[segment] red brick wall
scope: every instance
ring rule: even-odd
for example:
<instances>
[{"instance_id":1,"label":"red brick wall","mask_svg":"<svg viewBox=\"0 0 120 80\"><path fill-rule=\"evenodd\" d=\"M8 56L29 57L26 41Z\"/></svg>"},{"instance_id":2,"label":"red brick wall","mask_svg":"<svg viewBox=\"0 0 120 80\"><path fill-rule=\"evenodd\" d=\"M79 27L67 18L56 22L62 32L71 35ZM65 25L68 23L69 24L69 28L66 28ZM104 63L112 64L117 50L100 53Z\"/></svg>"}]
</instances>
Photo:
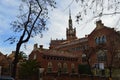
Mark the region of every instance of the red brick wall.
<instances>
[{"instance_id":1,"label":"red brick wall","mask_svg":"<svg viewBox=\"0 0 120 80\"><path fill-rule=\"evenodd\" d=\"M44 77L43 75L43 80L91 80L91 76L85 75L72 75L74 76L66 75L59 75L61 76L55 75L45 75ZM93 76L93 78L92 76L93 80L108 80L108 78L106 77Z\"/></svg>"},{"instance_id":2,"label":"red brick wall","mask_svg":"<svg viewBox=\"0 0 120 80\"><path fill-rule=\"evenodd\" d=\"M58 70L58 63L61 63L62 64L62 68L63 68L63 64L66 63L67 65L67 72L70 73L72 72L71 64L74 63L75 67L75 71L78 72L78 61L64 60L59 60L45 59L44 60L43 55L42 51L41 53L38 51L34 51L30 54L29 59L33 59L35 53L37 56L36 60L40 63L41 67L45 68L45 71L43 72L47 72L48 64L48 62L51 62L52 64L52 70L53 72L57 72Z\"/></svg>"}]
</instances>

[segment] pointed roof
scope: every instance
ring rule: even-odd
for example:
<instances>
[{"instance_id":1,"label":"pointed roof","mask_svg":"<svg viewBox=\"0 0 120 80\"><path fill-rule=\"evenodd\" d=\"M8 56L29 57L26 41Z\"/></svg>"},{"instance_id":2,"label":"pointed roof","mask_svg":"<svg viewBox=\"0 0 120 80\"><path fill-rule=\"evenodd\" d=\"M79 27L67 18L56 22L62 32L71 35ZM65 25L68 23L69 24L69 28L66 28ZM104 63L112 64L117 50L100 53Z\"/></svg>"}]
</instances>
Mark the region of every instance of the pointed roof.
<instances>
[{"instance_id":1,"label":"pointed roof","mask_svg":"<svg viewBox=\"0 0 120 80\"><path fill-rule=\"evenodd\" d=\"M71 14L71 10L69 8L69 29L73 29L72 21Z\"/></svg>"},{"instance_id":2,"label":"pointed roof","mask_svg":"<svg viewBox=\"0 0 120 80\"><path fill-rule=\"evenodd\" d=\"M71 19L71 9L69 9L69 19Z\"/></svg>"}]
</instances>

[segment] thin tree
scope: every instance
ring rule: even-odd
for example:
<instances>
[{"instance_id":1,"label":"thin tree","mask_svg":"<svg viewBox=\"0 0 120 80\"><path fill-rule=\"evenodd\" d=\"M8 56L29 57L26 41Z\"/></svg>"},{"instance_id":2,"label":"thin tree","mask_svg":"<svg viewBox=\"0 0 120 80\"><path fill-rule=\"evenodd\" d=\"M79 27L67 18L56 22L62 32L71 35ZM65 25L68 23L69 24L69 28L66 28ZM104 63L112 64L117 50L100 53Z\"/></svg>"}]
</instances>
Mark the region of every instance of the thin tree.
<instances>
[{"instance_id":1,"label":"thin tree","mask_svg":"<svg viewBox=\"0 0 120 80\"><path fill-rule=\"evenodd\" d=\"M21 4L19 9L20 11L20 13L18 17L17 15L17 20L16 20L11 23L13 31L16 33L14 34L18 33L17 36L19 35L19 37L13 36L7 39L7 40L11 41L11 44L15 42L17 42L15 54L15 58L13 62L13 68L12 75L15 79L16 78L16 74L18 59L18 55L20 51L20 49L22 45L23 44L29 41L30 38L36 36L37 34L41 34L42 36L42 31L45 30L47 30L47 27L45 27L46 23L46 22L48 19L48 9L50 9L50 7L55 8L55 6L56 2L53 0L21 0Z\"/></svg>"},{"instance_id":2,"label":"thin tree","mask_svg":"<svg viewBox=\"0 0 120 80\"><path fill-rule=\"evenodd\" d=\"M96 46L96 50L99 51L97 50L107 51L106 57L103 58L106 58L106 66L109 70L109 78L112 78L112 70L114 66L113 67L114 63L114 61L117 54L118 56L118 51L120 48L119 47L120 43L119 39L120 41L120 34L114 30L115 31L111 31L113 32L108 35L107 36L107 41L108 39L107 43L102 43Z\"/></svg>"},{"instance_id":3,"label":"thin tree","mask_svg":"<svg viewBox=\"0 0 120 80\"><path fill-rule=\"evenodd\" d=\"M92 69L91 65L90 60L92 57L93 53L95 53L95 49L92 47L87 47L89 48L84 48L83 50L83 54L85 54L85 61L87 62L90 72L91 76L91 80L93 80L93 79L92 75L93 77Z\"/></svg>"},{"instance_id":4,"label":"thin tree","mask_svg":"<svg viewBox=\"0 0 120 80\"><path fill-rule=\"evenodd\" d=\"M120 48L120 34L117 32L115 32L111 34L108 39L109 39L109 46L108 44L107 48L110 54L108 59L107 57L107 66L109 70L109 77L112 78L112 69L114 68L113 64L114 66L114 61L116 56L117 56L119 52L118 51L120 50L119 46Z\"/></svg>"}]
</instances>

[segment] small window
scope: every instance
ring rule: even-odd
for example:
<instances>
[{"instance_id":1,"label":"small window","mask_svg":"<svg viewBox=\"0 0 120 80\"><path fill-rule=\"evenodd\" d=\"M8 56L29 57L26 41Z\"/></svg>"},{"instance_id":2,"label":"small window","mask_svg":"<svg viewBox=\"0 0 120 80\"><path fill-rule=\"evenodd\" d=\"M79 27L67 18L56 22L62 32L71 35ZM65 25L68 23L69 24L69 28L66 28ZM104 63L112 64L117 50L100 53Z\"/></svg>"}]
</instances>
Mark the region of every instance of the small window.
<instances>
[{"instance_id":1,"label":"small window","mask_svg":"<svg viewBox=\"0 0 120 80\"><path fill-rule=\"evenodd\" d=\"M75 64L73 63L72 62L71 67L72 73L75 73Z\"/></svg>"},{"instance_id":2,"label":"small window","mask_svg":"<svg viewBox=\"0 0 120 80\"><path fill-rule=\"evenodd\" d=\"M105 52L100 50L97 54L97 56L98 62L105 61L106 61L106 53Z\"/></svg>"},{"instance_id":3,"label":"small window","mask_svg":"<svg viewBox=\"0 0 120 80\"><path fill-rule=\"evenodd\" d=\"M102 42L105 43L106 43L106 37L104 35L102 38Z\"/></svg>"},{"instance_id":4,"label":"small window","mask_svg":"<svg viewBox=\"0 0 120 80\"><path fill-rule=\"evenodd\" d=\"M33 59L35 60L37 57L37 55L35 53Z\"/></svg>"},{"instance_id":5,"label":"small window","mask_svg":"<svg viewBox=\"0 0 120 80\"><path fill-rule=\"evenodd\" d=\"M99 44L99 38L97 36L95 40L96 44Z\"/></svg>"},{"instance_id":6,"label":"small window","mask_svg":"<svg viewBox=\"0 0 120 80\"><path fill-rule=\"evenodd\" d=\"M52 72L52 62L48 62L48 68L47 72L49 73Z\"/></svg>"},{"instance_id":7,"label":"small window","mask_svg":"<svg viewBox=\"0 0 120 80\"><path fill-rule=\"evenodd\" d=\"M86 54L82 54L82 62L86 62Z\"/></svg>"},{"instance_id":8,"label":"small window","mask_svg":"<svg viewBox=\"0 0 120 80\"><path fill-rule=\"evenodd\" d=\"M103 38L101 37L99 37L99 43L103 43Z\"/></svg>"},{"instance_id":9,"label":"small window","mask_svg":"<svg viewBox=\"0 0 120 80\"><path fill-rule=\"evenodd\" d=\"M75 66L73 62L71 65L71 68L75 68Z\"/></svg>"},{"instance_id":10,"label":"small window","mask_svg":"<svg viewBox=\"0 0 120 80\"><path fill-rule=\"evenodd\" d=\"M63 72L66 73L67 71L67 64L65 62L63 65Z\"/></svg>"}]
</instances>

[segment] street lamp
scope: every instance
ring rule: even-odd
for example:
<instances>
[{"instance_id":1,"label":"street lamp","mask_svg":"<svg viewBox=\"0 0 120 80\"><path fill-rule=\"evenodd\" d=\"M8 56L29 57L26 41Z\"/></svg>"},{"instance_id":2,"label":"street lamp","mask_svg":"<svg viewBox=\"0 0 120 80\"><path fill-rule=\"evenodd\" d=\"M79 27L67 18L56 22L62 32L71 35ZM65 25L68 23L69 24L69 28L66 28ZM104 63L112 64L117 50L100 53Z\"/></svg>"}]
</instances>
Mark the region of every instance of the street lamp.
<instances>
[{"instance_id":1,"label":"street lamp","mask_svg":"<svg viewBox=\"0 0 120 80\"><path fill-rule=\"evenodd\" d=\"M44 68L39 68L39 80L43 80L42 77L43 71L44 73Z\"/></svg>"}]
</instances>

